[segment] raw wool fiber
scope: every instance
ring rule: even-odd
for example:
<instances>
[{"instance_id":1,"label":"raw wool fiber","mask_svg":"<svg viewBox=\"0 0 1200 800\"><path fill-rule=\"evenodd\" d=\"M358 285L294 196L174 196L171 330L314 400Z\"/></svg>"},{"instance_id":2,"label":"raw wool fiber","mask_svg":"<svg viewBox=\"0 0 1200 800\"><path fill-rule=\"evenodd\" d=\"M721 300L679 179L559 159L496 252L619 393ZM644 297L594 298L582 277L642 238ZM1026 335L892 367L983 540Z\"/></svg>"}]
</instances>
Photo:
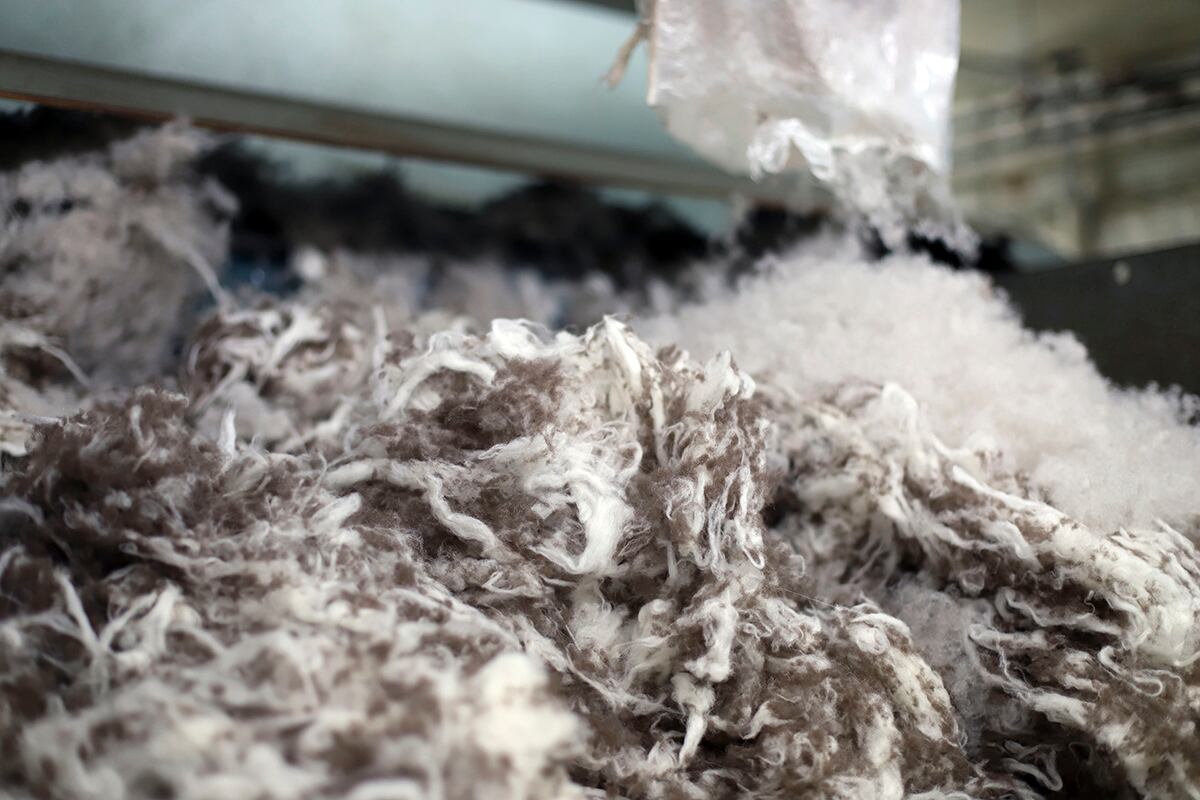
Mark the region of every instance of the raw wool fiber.
<instances>
[{"instance_id":1,"label":"raw wool fiber","mask_svg":"<svg viewBox=\"0 0 1200 800\"><path fill-rule=\"evenodd\" d=\"M214 267L223 261L228 245L226 220L233 210L235 201L214 183L198 184L188 176L191 163L207 141L192 129L175 124L113 145L106 152L55 162L33 162L0 178L0 266L3 272L0 300L4 317L49 337L67 351L82 371L104 382L134 382L165 374L189 327L189 307L206 288L219 295Z\"/></svg>"},{"instance_id":2,"label":"raw wool fiber","mask_svg":"<svg viewBox=\"0 0 1200 800\"><path fill-rule=\"evenodd\" d=\"M174 124L113 145L105 152L53 162L32 162L11 173L0 174L0 452L20 456L37 416L60 416L90 399L86 388L127 385L168 375L193 321L197 298L207 290L220 295L212 265L223 261L227 247L227 222L234 200L215 184L199 184L190 176L190 164L207 142L196 130Z\"/></svg>"},{"instance_id":3,"label":"raw wool fiber","mask_svg":"<svg viewBox=\"0 0 1200 800\"><path fill-rule=\"evenodd\" d=\"M899 316L871 291L904 303L910 281L943 298L958 327L1009 381L1024 366L1065 370L1059 389L1081 409L1164 437L1193 435L1170 413L1110 391L1086 364L1022 332L983 282L898 258L880 270L825 250L828 275L794 255L795 275L755 278L740 290L636 324L704 351L721 335L734 350L695 358L669 344L657 350L611 317L575 335L516 320L476 322L426 310L395 275L380 291L359 264L324 262L293 300L225 301L193 329L175 370L178 388L117 388L95 381L77 414L46 407L24 452L4 462L0 482L0 794L15 798L814 798L1189 797L1200 793L1200 556L1178 526L1142 521L1143 512L1182 520L1183 501L1168 493L1091 512L1063 514L1062 489L1036 470L1037 439L1054 421L1011 398L961 392L939 403L931 363L900 349L914 393L889 380L872 349L895 346L857 328L900 337ZM971 344L941 344L947 372L982 386ZM997 423L1023 412L1035 416L1028 431ZM1124 427L1098 431L1123 455ZM1155 476L1184 456L1169 449ZM862 316L842 298L861 290ZM975 423L994 438L969 437Z\"/></svg>"},{"instance_id":4,"label":"raw wool fiber","mask_svg":"<svg viewBox=\"0 0 1200 800\"><path fill-rule=\"evenodd\" d=\"M337 250L326 252L306 246L295 253L290 268L302 281L301 299L322 303L338 302L378 305L389 320L407 320L421 313L427 325L437 318L443 326L452 326L465 319L484 325L496 318L521 318L556 328L584 329L607 315L632 313L634 309L677 305L681 287L692 274L679 275L671 286L654 277L633 288L619 289L611 276L598 270L584 274L577 280L548 277L528 268L514 267L489 259L434 264L430 258Z\"/></svg>"},{"instance_id":5,"label":"raw wool fiber","mask_svg":"<svg viewBox=\"0 0 1200 800\"><path fill-rule=\"evenodd\" d=\"M592 786L632 797L824 794L851 797L900 797L907 788L966 788L994 794L1013 782L965 758L947 694L936 674L919 660L902 625L869 605L805 604L802 562L762 526L768 424L753 399L753 382L722 356L698 366L677 352L658 355L610 320L583 335L543 337L521 323L497 322L485 337L442 332L421 343L396 331L374 347L370 374L334 437L342 443L337 457L267 453L237 438L231 417L216 443L190 430L186 399L151 391L48 427L27 461L9 479L14 544L6 553L3 590L16 612L6 619L6 687L28 699L9 706L13 784L67 796L422 796L571 797Z\"/></svg>"},{"instance_id":6,"label":"raw wool fiber","mask_svg":"<svg viewBox=\"0 0 1200 800\"><path fill-rule=\"evenodd\" d=\"M821 595L835 602L869 596L910 627L918 651L940 666L972 751L986 753L997 740L1014 756L1006 765L1054 791L1063 789L1064 771L1087 769L1095 782L1111 768L1147 797L1185 797L1196 793L1200 776L1200 741L1197 737L1200 635L1200 566L1193 544L1163 522L1152 528L1109 531L1087 527L1036 498L988 452L950 449L932 434L915 400L897 385L845 384L818 403L804 404L782 424L783 450L790 460L777 502L789 510L775 527L805 555ZM986 687L1000 690L984 709L972 698ZM1080 765L1072 748L1082 743L1091 751L1088 764ZM1115 787L1100 785L1097 796L1108 796ZM1096 752L1111 766L1097 768ZM942 626L930 626L930 616L941 617Z\"/></svg>"},{"instance_id":7,"label":"raw wool fiber","mask_svg":"<svg viewBox=\"0 0 1200 800\"><path fill-rule=\"evenodd\" d=\"M769 390L814 400L846 380L898 384L917 398L935 434L953 446L992 451L1011 471L1024 475L1052 504L1087 524L1110 530L1133 525L1150 527L1160 518L1200 539L1200 426L1200 402L1172 391L1117 391L1098 373L1079 342L1069 334L1034 334L1023 327L1013 309L983 274L954 271L930 264L924 257L892 256L871 264L854 243L830 237L769 259L732 291L711 291L707 298L634 323L635 329L652 342L675 343L701 357L727 349Z\"/></svg>"}]
</instances>

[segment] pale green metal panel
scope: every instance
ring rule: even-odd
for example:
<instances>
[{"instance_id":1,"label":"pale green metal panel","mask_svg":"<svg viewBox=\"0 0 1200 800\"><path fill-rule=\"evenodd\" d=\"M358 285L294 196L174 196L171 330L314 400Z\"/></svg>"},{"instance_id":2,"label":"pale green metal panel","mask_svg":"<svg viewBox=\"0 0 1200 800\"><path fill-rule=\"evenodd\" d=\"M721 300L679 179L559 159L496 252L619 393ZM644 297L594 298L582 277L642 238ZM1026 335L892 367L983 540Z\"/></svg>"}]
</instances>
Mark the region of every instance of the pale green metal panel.
<instances>
[{"instance_id":1,"label":"pale green metal panel","mask_svg":"<svg viewBox=\"0 0 1200 800\"><path fill-rule=\"evenodd\" d=\"M89 0L0 0L0 47L343 105L352 105L445 122L685 159L692 156L665 134L654 112L645 107L645 54L638 54L621 87L611 92L600 81L634 24L632 15L582 4L542 0Z\"/></svg>"},{"instance_id":2,"label":"pale green metal panel","mask_svg":"<svg viewBox=\"0 0 1200 800\"><path fill-rule=\"evenodd\" d=\"M635 26L633 14L558 0L49 0L0 0L0 48L245 90L372 110L454 125L524 135L699 164L693 155L666 135L655 113L645 106L645 53L636 54L621 86L612 91L600 82L615 54ZM519 175L471 167L416 161L261 140L256 145L307 173L334 173L394 163L418 191L446 200L471 203L512 188L524 179ZM697 225L718 230L728 217L728 204L715 200L675 199L670 203Z\"/></svg>"}]
</instances>

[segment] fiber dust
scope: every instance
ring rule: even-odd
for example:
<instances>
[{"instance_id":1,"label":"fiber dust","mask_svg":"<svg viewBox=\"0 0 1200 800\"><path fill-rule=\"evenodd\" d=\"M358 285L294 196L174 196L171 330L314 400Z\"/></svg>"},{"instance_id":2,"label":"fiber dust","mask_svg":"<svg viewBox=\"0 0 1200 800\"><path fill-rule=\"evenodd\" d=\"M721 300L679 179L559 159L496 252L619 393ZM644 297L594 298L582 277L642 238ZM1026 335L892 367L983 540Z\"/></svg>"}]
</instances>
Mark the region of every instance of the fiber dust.
<instances>
[{"instance_id":1,"label":"fiber dust","mask_svg":"<svg viewBox=\"0 0 1200 800\"><path fill-rule=\"evenodd\" d=\"M492 267L435 298L424 294L421 260L309 252L296 264L305 288L289 299L224 295L214 282L232 204L219 187L199 185L187 166L202 141L172 126L79 160L29 165L0 179L2 476L0 576L0 795L16 798L879 798L1190 797L1200 793L1200 566L1195 547L1200 433L1186 421L1195 401L1168 393L1115 391L1099 377L1073 339L1028 334L986 280L900 257L873 264L833 239L763 264L731 292L698 268L688 302L662 287L630 296L595 281L553 284ZM555 332L535 320L563 319L563 305L591 327Z\"/></svg>"}]
</instances>

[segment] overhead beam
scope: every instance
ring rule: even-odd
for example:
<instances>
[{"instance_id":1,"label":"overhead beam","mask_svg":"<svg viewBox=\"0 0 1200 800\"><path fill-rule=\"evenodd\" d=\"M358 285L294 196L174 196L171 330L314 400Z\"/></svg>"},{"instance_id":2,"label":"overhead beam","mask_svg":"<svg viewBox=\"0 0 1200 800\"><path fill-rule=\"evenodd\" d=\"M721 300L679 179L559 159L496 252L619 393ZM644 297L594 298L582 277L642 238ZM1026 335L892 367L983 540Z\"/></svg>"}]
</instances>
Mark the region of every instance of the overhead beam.
<instances>
[{"instance_id":1,"label":"overhead beam","mask_svg":"<svg viewBox=\"0 0 1200 800\"><path fill-rule=\"evenodd\" d=\"M628 13L633 14L637 12L637 5L636 0L573 0L573 1L597 6L601 6Z\"/></svg>"},{"instance_id":2,"label":"overhead beam","mask_svg":"<svg viewBox=\"0 0 1200 800\"><path fill-rule=\"evenodd\" d=\"M103 112L155 122L184 116L197 126L223 131L252 134L391 153L403 157L453 162L580 182L642 189L672 195L725 198L734 195L765 202L780 202L783 190L724 173L697 161L691 162L453 125L374 111L205 84L0 49L0 97L68 108Z\"/></svg>"}]
</instances>

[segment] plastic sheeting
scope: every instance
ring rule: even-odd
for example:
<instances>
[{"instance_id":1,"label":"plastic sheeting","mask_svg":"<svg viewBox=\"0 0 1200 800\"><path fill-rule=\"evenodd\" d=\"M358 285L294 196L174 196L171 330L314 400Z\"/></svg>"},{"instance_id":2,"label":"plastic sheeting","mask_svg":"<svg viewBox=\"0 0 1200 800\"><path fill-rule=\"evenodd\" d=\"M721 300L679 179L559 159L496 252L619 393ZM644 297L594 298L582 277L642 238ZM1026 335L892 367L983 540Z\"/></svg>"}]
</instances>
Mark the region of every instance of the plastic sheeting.
<instances>
[{"instance_id":1,"label":"plastic sheeting","mask_svg":"<svg viewBox=\"0 0 1200 800\"><path fill-rule=\"evenodd\" d=\"M758 0L754 2L722 2L711 0L656 0L643 5L644 28L652 46L648 102L662 112L669 132L715 163L733 172L755 175L806 170L829 185L847 204L869 215L881 230L945 216L944 176L949 172L949 117L958 58L959 0Z\"/></svg>"}]
</instances>

